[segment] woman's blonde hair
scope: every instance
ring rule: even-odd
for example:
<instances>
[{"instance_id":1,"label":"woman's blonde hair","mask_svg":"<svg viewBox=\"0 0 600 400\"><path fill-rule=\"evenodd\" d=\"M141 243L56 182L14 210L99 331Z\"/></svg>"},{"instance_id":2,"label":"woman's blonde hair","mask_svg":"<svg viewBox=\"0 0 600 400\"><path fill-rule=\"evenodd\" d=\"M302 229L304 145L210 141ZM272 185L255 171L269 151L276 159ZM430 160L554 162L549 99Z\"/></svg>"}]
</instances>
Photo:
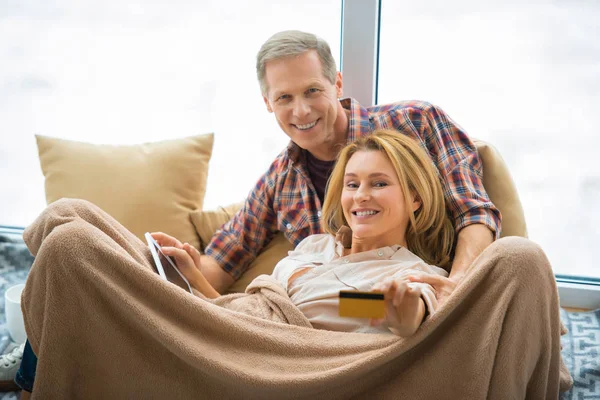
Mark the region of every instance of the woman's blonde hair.
<instances>
[{"instance_id":1,"label":"woman's blonde hair","mask_svg":"<svg viewBox=\"0 0 600 400\"><path fill-rule=\"evenodd\" d=\"M337 161L328 182L323 211L324 231L335 235L341 227L348 225L343 213L341 202L346 165L351 157L358 151L380 151L386 155L395 168L404 197L404 202L408 205L412 204L416 196L422 203L419 209L413 213L409 213L409 224L406 234L408 249L428 263L449 269L455 233L453 224L446 211L442 187L436 170L428 156L416 141L399 132L391 130L376 130L371 135L363 137L348 145L339 153Z\"/></svg>"}]
</instances>

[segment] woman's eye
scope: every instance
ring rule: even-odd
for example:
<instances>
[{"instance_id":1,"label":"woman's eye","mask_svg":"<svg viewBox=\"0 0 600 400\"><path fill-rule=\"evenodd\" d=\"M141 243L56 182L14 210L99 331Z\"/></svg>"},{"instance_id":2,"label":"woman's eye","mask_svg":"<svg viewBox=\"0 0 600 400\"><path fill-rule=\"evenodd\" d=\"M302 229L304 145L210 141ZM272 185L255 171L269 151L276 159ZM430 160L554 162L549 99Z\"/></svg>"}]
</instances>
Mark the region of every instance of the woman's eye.
<instances>
[{"instance_id":1,"label":"woman's eye","mask_svg":"<svg viewBox=\"0 0 600 400\"><path fill-rule=\"evenodd\" d=\"M351 182L347 182L349 183L346 183L346 187L349 188L356 188L358 187L356 183Z\"/></svg>"},{"instance_id":2,"label":"woman's eye","mask_svg":"<svg viewBox=\"0 0 600 400\"><path fill-rule=\"evenodd\" d=\"M376 187L385 187L389 185L385 182L377 182L373 185Z\"/></svg>"}]
</instances>

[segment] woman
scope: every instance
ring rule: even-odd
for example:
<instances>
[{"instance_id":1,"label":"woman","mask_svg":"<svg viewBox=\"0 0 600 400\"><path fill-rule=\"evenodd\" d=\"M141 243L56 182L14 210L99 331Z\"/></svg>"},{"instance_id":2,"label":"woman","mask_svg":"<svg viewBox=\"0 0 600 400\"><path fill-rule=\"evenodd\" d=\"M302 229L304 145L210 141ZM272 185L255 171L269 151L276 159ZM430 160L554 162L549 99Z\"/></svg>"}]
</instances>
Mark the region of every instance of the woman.
<instances>
[{"instance_id":1,"label":"woman","mask_svg":"<svg viewBox=\"0 0 600 400\"><path fill-rule=\"evenodd\" d=\"M323 209L324 228L327 234L313 235L303 240L292 253L275 266L273 275L286 289L292 300L308 318L315 328L340 331L375 332L389 329L401 336L410 336L415 332L427 313L434 313L437 303L433 289L427 284L409 282L408 277L412 274L433 274L447 276L447 272L436 266L449 267L454 235L453 226L446 212L441 184L428 157L415 141L394 131L377 130L370 136L359 139L342 150L331 176ZM371 321L371 326L364 320L338 317L338 292L349 289L368 291L381 291L385 294L386 316L385 321ZM155 232L154 237L162 247L163 252L174 257L178 266L197 290L211 298L220 296L201 275L199 252L188 244L181 244L175 238Z\"/></svg>"},{"instance_id":2,"label":"woman","mask_svg":"<svg viewBox=\"0 0 600 400\"><path fill-rule=\"evenodd\" d=\"M449 267L454 235L452 225L446 215L440 183L427 157L415 142L396 133L377 131L373 135L347 146L341 153L330 180L323 210L325 234L310 236L275 267L272 278L285 292L301 316L287 309L288 303L282 302L268 312L284 314L282 322L329 331L363 332L372 333L390 330L400 336L413 337L427 315L436 315L435 295L429 285L410 282L420 274L447 275L441 267ZM194 366L203 359L191 357L198 346L191 345L182 351L183 342L200 340L201 349L208 349L201 338L211 336L204 330L223 323L222 317L209 308L199 315L208 323L197 325L197 317L189 319L185 315L205 306L166 284L158 281L151 271L148 249L140 256L142 244L117 223L91 205L77 202L49 207L27 236L33 252L43 256L46 271L32 270L32 287L24 294L26 325L35 338L42 359L69 351L66 340L59 338L44 347L45 336L51 336L49 325L69 322L60 306L68 301L55 301L57 293L74 292L82 303L95 294L100 299L76 310L94 311L110 324L99 336L84 324L74 324L75 336L85 342L85 348L99 348L111 339L118 343L129 340L126 350L134 352L119 360L132 370L150 374L157 379L173 371L172 379L179 378L192 367L191 378L172 383L178 388L197 383L204 390L233 368L219 358L207 367L212 376L204 382ZM254 320L236 333L247 340L254 337L249 327L255 327L260 337L250 349L231 353L243 358L245 351L256 351L266 358L259 364L252 364L260 379L248 386L258 394L284 394L293 389L298 397L327 393L336 386L338 395L351 393L339 380L352 376L365 378L353 383L364 390L375 390L369 385L377 379L384 379L377 386L387 388L385 394L414 389L402 383L416 365L427 376L426 360L416 362L402 344L374 338L365 341L349 335L352 345L339 347L345 336L310 333L304 330L284 329ZM506 311L490 310L494 306L480 300L471 307L474 314L480 306L490 313L490 325L509 316L503 330L519 325L526 319L530 330L553 333L550 341L542 347L529 350L528 368L515 373L515 379L502 383L499 393L537 394L557 391L560 354L557 345L557 302L552 287L553 281L544 262L531 261L541 272L515 276L521 284L535 284L554 301L547 301L554 307L540 314L534 307L549 307L537 298L523 296L521 291L512 292L503 286L495 288L508 298ZM162 233L153 233L165 254L172 256L195 289L218 304L221 299L231 299L230 309L241 311L236 295L220 297L199 272L199 254L196 249ZM350 289L383 291L387 311L383 321L343 318L337 315L337 296L340 289ZM506 373L504 363L517 369L521 367L512 354L517 350L531 348L530 340L515 344L511 334L508 345L498 345L496 351L505 352L511 356L494 355L488 358L478 352L479 362L472 362L464 353L465 371L471 366L488 371L499 369L502 378ZM77 229L66 230L76 243L84 242L88 236L95 235L93 243L102 242L97 248L84 253L73 251L80 258L53 254L64 239L53 233L69 223L78 224ZM495 381L494 375L482 377L480 388L471 377L470 386L460 386L452 376L452 363L457 361L455 356L447 364L450 370L444 373L461 395L468 397L483 390L491 397L495 397L490 383ZM147 382L150 377L113 375L109 381L119 395ZM77 371L78 381L89 377L79 369L94 367L107 373L113 363L101 354L91 362L74 362L69 368ZM179 315L185 326L199 326L202 332L187 328L172 343L159 322L176 322L178 317L171 318L170 313ZM445 346L455 344L447 326L422 333L414 342L417 346L424 337L430 338L425 350L435 355L435 332L446 332ZM140 295L149 284L158 297L164 292L174 297L173 301L188 306L184 311ZM160 371L143 369L155 354L160 359L164 342L172 364ZM497 267L486 282L483 275L473 286L499 285L515 273L502 272ZM280 376L288 365L279 363L286 358L279 353L285 347L292 347L296 353L290 375ZM390 361L389 354L404 365L394 380L382 373ZM303 373L297 357L306 349L307 354L321 351ZM67 280L71 274L79 274L72 280L90 288L73 292L73 286L54 276L62 273ZM141 318L145 312L156 318L130 326L122 317ZM281 386L276 386L275 393L261 378L275 373ZM45 393L68 393L69 388L55 389L45 381L40 383ZM19 376L33 378L36 363L24 363L30 371L20 371ZM45 321L31 321L28 311L37 307L47 307L31 314L41 316ZM335 357L322 371L318 366L320 359L329 357L331 352ZM128 259L111 258L111 252L128 251ZM469 342L474 329L470 328L457 340ZM32 348L27 345L24 358L36 360ZM273 343L260 329L280 335ZM491 352L487 333L480 348ZM236 370L231 379L244 381L242 371ZM53 310L59 321L46 317L46 308ZM431 365L435 369L446 363L442 357ZM380 350L374 358L373 343L382 343ZM455 327L465 312L459 312L453 319ZM155 343L160 337L159 346L153 349L143 343ZM84 316L89 325L96 323L97 318ZM438 358L451 351L441 346ZM271 304L273 297L267 297L260 305ZM149 395L159 396L159 388L153 388ZM445 314L435 322L441 324L449 316ZM532 313L547 315L539 319L532 318ZM125 332L119 332L119 323L126 325ZM469 294L466 289L457 292L457 296ZM354 365L363 365L358 376ZM431 372L431 376L442 377L442 372ZM139 335L139 347L131 338ZM226 393L221 385L214 393ZM343 368L336 357L344 356ZM450 395L442 385L439 392ZM118 295L127 301L113 301ZM512 303L520 305L516 310L511 308ZM93 386L106 391L106 386ZM232 344L228 339L222 346ZM378 378L369 375L373 370ZM523 374L532 381L523 380Z\"/></svg>"}]
</instances>

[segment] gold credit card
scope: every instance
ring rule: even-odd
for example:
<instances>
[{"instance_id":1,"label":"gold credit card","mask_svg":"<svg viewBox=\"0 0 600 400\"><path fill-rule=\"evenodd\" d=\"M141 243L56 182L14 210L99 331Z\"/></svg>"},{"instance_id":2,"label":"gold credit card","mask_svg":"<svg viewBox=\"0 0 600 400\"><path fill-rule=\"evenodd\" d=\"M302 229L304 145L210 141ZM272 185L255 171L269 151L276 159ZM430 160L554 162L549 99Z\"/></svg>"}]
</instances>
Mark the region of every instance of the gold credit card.
<instances>
[{"instance_id":1,"label":"gold credit card","mask_svg":"<svg viewBox=\"0 0 600 400\"><path fill-rule=\"evenodd\" d=\"M366 318L371 318L380 319L385 317L385 305L383 293L379 292L344 291L339 291L339 316L345 317Z\"/></svg>"}]
</instances>

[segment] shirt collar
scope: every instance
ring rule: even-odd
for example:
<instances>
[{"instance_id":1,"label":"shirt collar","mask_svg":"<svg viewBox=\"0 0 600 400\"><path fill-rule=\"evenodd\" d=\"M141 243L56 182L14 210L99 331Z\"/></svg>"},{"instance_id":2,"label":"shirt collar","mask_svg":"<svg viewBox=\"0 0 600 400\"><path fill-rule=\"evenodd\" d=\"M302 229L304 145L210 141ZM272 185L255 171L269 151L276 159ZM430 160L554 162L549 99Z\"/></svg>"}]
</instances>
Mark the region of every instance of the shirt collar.
<instances>
[{"instance_id":1,"label":"shirt collar","mask_svg":"<svg viewBox=\"0 0 600 400\"><path fill-rule=\"evenodd\" d=\"M302 149L296 144L292 141L290 140L287 147L287 157L295 164L299 163L302 159Z\"/></svg>"}]
</instances>

